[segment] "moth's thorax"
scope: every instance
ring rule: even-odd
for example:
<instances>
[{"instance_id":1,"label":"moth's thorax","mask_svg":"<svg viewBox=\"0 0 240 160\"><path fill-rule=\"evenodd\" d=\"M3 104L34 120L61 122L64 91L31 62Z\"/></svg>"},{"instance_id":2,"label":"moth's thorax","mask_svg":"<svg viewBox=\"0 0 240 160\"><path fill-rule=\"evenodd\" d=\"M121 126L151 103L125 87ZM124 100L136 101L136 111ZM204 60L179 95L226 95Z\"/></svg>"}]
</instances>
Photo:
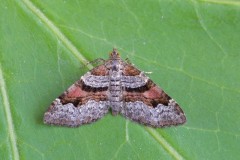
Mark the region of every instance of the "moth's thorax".
<instances>
[{"instance_id":1,"label":"moth's thorax","mask_svg":"<svg viewBox=\"0 0 240 160\"><path fill-rule=\"evenodd\" d=\"M121 79L122 74L123 66L120 60L112 60L111 65L111 67L109 71L110 80L113 81L120 81Z\"/></svg>"},{"instance_id":2,"label":"moth's thorax","mask_svg":"<svg viewBox=\"0 0 240 160\"><path fill-rule=\"evenodd\" d=\"M122 62L121 59L117 59L119 60L112 60L111 63L111 69L112 71L121 72L123 68Z\"/></svg>"},{"instance_id":3,"label":"moth's thorax","mask_svg":"<svg viewBox=\"0 0 240 160\"><path fill-rule=\"evenodd\" d=\"M120 56L117 50L117 49L114 48L112 52L110 54L109 59L113 59L112 60L116 59L120 59Z\"/></svg>"}]
</instances>

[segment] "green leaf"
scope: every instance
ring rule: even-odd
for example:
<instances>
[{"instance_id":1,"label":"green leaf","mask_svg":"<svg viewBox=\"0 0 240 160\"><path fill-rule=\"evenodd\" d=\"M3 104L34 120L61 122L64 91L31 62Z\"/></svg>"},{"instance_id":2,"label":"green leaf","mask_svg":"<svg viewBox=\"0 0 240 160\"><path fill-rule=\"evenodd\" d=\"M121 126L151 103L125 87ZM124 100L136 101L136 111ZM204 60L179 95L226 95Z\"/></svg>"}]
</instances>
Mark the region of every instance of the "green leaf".
<instances>
[{"instance_id":1,"label":"green leaf","mask_svg":"<svg viewBox=\"0 0 240 160\"><path fill-rule=\"evenodd\" d=\"M0 7L1 24L0 37L0 151L1 159L104 159L231 159L239 159L240 138L240 112L239 108L240 90L240 35L240 1L193 1L185 0L171 1L159 0L143 1L139 0L119 1L104 0L100 1L86 0L82 1L32 0L11 0L7 1L1 0ZM128 58L141 70L154 72L150 76L153 81L160 86L172 97L177 100L185 112L188 122L182 126L159 129L145 127L127 120L120 116L114 117L110 114L95 123L77 128L68 128L43 125L42 116L52 101L88 70L82 69L85 62L100 58L108 59L108 53L116 46L121 53L122 58Z\"/></svg>"}]
</instances>

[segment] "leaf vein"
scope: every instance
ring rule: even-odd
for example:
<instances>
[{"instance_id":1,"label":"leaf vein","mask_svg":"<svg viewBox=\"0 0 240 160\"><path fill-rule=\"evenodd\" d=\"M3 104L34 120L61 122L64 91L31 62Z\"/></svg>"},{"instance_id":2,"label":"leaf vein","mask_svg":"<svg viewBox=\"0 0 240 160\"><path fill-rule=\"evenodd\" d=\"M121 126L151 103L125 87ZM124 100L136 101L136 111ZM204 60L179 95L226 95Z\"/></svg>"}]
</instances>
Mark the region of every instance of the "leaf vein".
<instances>
[{"instance_id":1,"label":"leaf vein","mask_svg":"<svg viewBox=\"0 0 240 160\"><path fill-rule=\"evenodd\" d=\"M8 132L9 134L11 149L13 155L13 159L15 160L19 160L19 153L16 139L17 139L14 128L14 125L12 115L10 108L10 105L8 96L6 87L5 82L2 71L2 68L0 64L0 88L3 101L3 105L7 121Z\"/></svg>"},{"instance_id":2,"label":"leaf vein","mask_svg":"<svg viewBox=\"0 0 240 160\"><path fill-rule=\"evenodd\" d=\"M232 1L228 0L224 1L225 0L218 1L220 0L202 0L200 1L211 3L217 4L230 5L235 5L233 6L237 5L235 6L240 6L240 2L236 1Z\"/></svg>"},{"instance_id":3,"label":"leaf vein","mask_svg":"<svg viewBox=\"0 0 240 160\"><path fill-rule=\"evenodd\" d=\"M63 43L71 52L75 56L83 63L87 63L87 61L86 59L74 45L61 31L44 13L34 5L31 1L27 0L23 0L22 2L38 17L39 17L40 20L45 23L48 28L56 35L56 37L60 39Z\"/></svg>"},{"instance_id":4,"label":"leaf vein","mask_svg":"<svg viewBox=\"0 0 240 160\"><path fill-rule=\"evenodd\" d=\"M192 75L181 68L180 69L164 65L160 64L161 63L156 63L148 60L148 59L135 55L135 57L136 57L145 61L146 62L154 64L155 66L159 66L166 69L174 71L179 72L195 80L197 80L205 83L212 86L219 88L223 90L228 90L234 92L240 93L240 90L238 89L227 87L223 85L219 84L218 84L215 82L209 81L200 77L199 77Z\"/></svg>"},{"instance_id":5,"label":"leaf vein","mask_svg":"<svg viewBox=\"0 0 240 160\"><path fill-rule=\"evenodd\" d=\"M199 12L198 8L197 7L198 4L197 3L195 0L192 0L194 9L200 25L201 26L203 30L214 44L216 44L217 47L221 50L224 55L223 60L222 58L222 63L227 56L227 53L226 52L223 48L215 39L209 31L205 24L204 25L203 19L200 13Z\"/></svg>"},{"instance_id":6,"label":"leaf vein","mask_svg":"<svg viewBox=\"0 0 240 160\"><path fill-rule=\"evenodd\" d=\"M174 158L178 160L182 160L184 159L182 155L179 153L178 152L175 148L168 143L167 140L163 139L165 138L161 136L156 130L149 127L146 127L146 129L150 134L151 135L158 141L156 142L159 142L167 152L169 152Z\"/></svg>"}]
</instances>

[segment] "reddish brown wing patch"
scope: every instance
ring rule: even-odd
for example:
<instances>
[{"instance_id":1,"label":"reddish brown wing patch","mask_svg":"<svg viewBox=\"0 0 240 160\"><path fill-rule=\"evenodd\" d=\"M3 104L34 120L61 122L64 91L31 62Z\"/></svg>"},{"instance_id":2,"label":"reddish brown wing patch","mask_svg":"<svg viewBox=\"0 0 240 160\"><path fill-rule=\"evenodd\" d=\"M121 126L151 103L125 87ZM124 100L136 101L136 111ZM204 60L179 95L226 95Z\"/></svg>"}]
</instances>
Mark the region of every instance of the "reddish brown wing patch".
<instances>
[{"instance_id":1,"label":"reddish brown wing patch","mask_svg":"<svg viewBox=\"0 0 240 160\"><path fill-rule=\"evenodd\" d=\"M91 100L100 101L105 101L107 100L107 96L106 92L107 88L100 88L97 90L94 88L89 87L84 85L83 81L79 80L81 81L78 81L66 90L59 98L61 100L62 104L73 103L75 107L76 106L77 106L87 103L87 101Z\"/></svg>"},{"instance_id":2,"label":"reddish brown wing patch","mask_svg":"<svg viewBox=\"0 0 240 160\"><path fill-rule=\"evenodd\" d=\"M166 105L168 104L169 100L170 99L171 99L165 92L149 79L148 79L147 83L143 86L135 88L125 88L124 95L124 100L127 102L141 101L148 105L149 106L154 108L155 107L160 103ZM124 69L123 72L125 76L136 76L141 74L141 71L139 70L135 67L129 64L127 64Z\"/></svg>"},{"instance_id":3,"label":"reddish brown wing patch","mask_svg":"<svg viewBox=\"0 0 240 160\"><path fill-rule=\"evenodd\" d=\"M123 74L126 76L135 76L140 74L142 72L133 66L129 64L128 64L126 65L125 66L123 70Z\"/></svg>"},{"instance_id":4,"label":"reddish brown wing patch","mask_svg":"<svg viewBox=\"0 0 240 160\"><path fill-rule=\"evenodd\" d=\"M170 97L161 89L157 86L150 80L149 80L147 84L144 86L140 88L127 88L125 92L124 90L124 100L127 102L141 101L145 103L147 105L154 108L155 107L160 103L160 104L167 105L171 97Z\"/></svg>"},{"instance_id":5,"label":"reddish brown wing patch","mask_svg":"<svg viewBox=\"0 0 240 160\"><path fill-rule=\"evenodd\" d=\"M142 95L148 99L152 99L155 101L152 101L152 105L153 107L158 106L156 105L160 103L166 105L167 105L169 101L172 98L170 97L161 89L158 86L154 85L156 86L152 87L148 90L144 92L143 93Z\"/></svg>"},{"instance_id":6,"label":"reddish brown wing patch","mask_svg":"<svg viewBox=\"0 0 240 160\"><path fill-rule=\"evenodd\" d=\"M98 66L94 68L90 71L92 75L98 76L102 76L109 75L109 71L104 64L99 66Z\"/></svg>"}]
</instances>

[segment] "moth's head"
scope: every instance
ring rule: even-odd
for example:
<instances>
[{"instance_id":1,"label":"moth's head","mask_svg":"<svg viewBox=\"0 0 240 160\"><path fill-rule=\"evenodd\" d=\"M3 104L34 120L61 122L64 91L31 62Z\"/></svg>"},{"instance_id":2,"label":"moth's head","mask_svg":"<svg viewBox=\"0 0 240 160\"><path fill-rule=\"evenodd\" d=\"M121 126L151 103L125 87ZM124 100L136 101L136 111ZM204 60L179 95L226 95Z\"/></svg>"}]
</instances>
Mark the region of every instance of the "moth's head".
<instances>
[{"instance_id":1,"label":"moth's head","mask_svg":"<svg viewBox=\"0 0 240 160\"><path fill-rule=\"evenodd\" d=\"M110 59L120 59L120 56L116 48L113 48L113 50L110 54L110 56L109 54Z\"/></svg>"}]
</instances>

